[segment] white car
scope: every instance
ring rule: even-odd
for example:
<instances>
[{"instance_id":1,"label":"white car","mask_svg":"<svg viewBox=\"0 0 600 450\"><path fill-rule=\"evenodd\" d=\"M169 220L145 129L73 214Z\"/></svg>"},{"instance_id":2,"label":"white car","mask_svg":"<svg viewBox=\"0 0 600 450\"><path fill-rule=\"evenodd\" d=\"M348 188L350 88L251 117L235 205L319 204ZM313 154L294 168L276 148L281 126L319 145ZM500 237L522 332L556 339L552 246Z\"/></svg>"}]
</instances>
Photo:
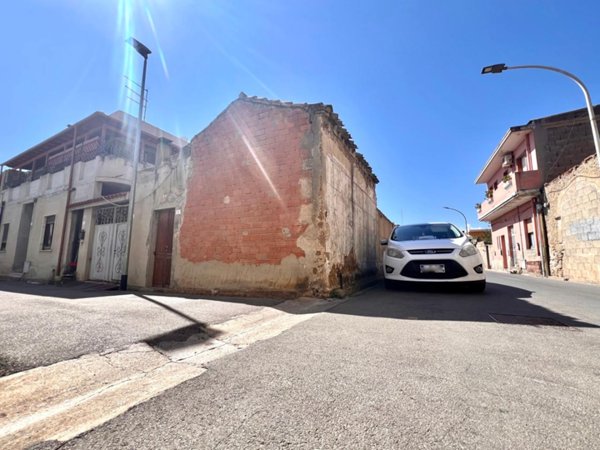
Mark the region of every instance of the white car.
<instances>
[{"instance_id":1,"label":"white car","mask_svg":"<svg viewBox=\"0 0 600 450\"><path fill-rule=\"evenodd\" d=\"M383 266L386 288L390 288L397 282L458 283L465 283L474 291L481 292L485 291L486 281L482 258L478 250L466 235L451 223L423 223L410 225L399 225L394 228L388 240L384 240L380 243L387 246L384 252L383 261Z\"/></svg>"}]
</instances>

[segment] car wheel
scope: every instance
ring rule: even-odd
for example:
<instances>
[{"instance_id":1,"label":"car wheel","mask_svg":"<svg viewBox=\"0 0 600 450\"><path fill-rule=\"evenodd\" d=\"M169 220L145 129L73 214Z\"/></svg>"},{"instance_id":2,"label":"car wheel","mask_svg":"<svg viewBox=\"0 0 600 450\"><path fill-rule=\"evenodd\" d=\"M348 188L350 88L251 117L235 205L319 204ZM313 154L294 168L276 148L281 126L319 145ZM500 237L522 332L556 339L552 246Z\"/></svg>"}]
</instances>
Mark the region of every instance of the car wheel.
<instances>
[{"instance_id":1,"label":"car wheel","mask_svg":"<svg viewBox=\"0 0 600 450\"><path fill-rule=\"evenodd\" d=\"M486 287L486 280L481 280L479 281L471 282L469 287L471 292L480 293L484 292Z\"/></svg>"}]
</instances>

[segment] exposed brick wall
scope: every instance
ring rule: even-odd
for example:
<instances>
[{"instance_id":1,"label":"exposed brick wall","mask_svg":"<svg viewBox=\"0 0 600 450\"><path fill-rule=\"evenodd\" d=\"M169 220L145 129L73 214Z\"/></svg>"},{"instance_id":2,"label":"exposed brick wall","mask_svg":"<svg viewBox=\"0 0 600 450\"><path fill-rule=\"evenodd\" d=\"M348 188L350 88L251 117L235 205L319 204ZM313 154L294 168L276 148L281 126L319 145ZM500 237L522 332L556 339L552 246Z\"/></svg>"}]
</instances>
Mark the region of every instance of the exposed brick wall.
<instances>
[{"instance_id":1,"label":"exposed brick wall","mask_svg":"<svg viewBox=\"0 0 600 450\"><path fill-rule=\"evenodd\" d=\"M545 189L548 202L547 225L551 275L568 278L572 280L596 283L600 283L600 172L596 156L588 158L581 164L545 185Z\"/></svg>"},{"instance_id":2,"label":"exposed brick wall","mask_svg":"<svg viewBox=\"0 0 600 450\"><path fill-rule=\"evenodd\" d=\"M547 183L581 162L595 152L587 109L581 109L533 121L534 127L535 144L538 149L537 153L540 160L540 167L543 173L543 178ZM595 107L596 113L600 113L600 107Z\"/></svg>"},{"instance_id":3,"label":"exposed brick wall","mask_svg":"<svg viewBox=\"0 0 600 450\"><path fill-rule=\"evenodd\" d=\"M278 264L289 255L304 256L306 252L296 243L308 225L300 220L301 207L310 203L310 198L302 193L302 180L310 170L311 153L303 144L305 136L310 129L309 114L305 109L272 106L237 100L204 131L194 138L191 144L193 170L189 179L180 238L180 255L193 263L212 261L248 264Z\"/></svg>"}]
</instances>

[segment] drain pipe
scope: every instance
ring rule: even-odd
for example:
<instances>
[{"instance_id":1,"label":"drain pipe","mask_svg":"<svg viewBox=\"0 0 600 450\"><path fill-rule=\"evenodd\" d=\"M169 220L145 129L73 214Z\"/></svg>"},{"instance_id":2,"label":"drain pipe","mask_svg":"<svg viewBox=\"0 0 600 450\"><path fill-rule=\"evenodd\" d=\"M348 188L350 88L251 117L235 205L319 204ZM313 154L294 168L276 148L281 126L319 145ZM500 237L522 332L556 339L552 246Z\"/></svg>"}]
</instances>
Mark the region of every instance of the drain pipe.
<instances>
[{"instance_id":1,"label":"drain pipe","mask_svg":"<svg viewBox=\"0 0 600 450\"><path fill-rule=\"evenodd\" d=\"M538 215L539 221L540 233L540 237L542 264L542 274L545 278L551 275L549 259L549 246L548 242L546 221L545 214L546 205L545 202L545 195L543 189L540 192L539 199L535 209Z\"/></svg>"},{"instance_id":2,"label":"drain pipe","mask_svg":"<svg viewBox=\"0 0 600 450\"><path fill-rule=\"evenodd\" d=\"M75 156L77 133L77 123L73 127L73 144L71 156L70 170L67 194L62 227L61 236L58 259L55 275L55 277L62 278L62 263L64 244L66 233L68 214L71 201L71 197L73 184L73 180Z\"/></svg>"}]
</instances>

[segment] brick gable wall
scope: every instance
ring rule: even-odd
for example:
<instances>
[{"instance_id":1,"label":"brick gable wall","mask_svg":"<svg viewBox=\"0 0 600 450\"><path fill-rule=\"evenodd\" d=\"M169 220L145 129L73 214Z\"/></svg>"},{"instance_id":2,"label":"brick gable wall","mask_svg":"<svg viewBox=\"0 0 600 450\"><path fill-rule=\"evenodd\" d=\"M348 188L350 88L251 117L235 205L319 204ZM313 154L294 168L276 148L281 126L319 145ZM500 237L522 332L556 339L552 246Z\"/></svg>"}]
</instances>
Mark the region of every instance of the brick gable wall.
<instances>
[{"instance_id":1,"label":"brick gable wall","mask_svg":"<svg viewBox=\"0 0 600 450\"><path fill-rule=\"evenodd\" d=\"M303 257L306 253L297 245L297 241L308 225L299 219L301 207L310 203L310 198L301 192L301 179L307 175L303 163L311 157L309 149L301 147L303 136L309 129L308 115L304 110L271 107L238 101L216 120L192 145L192 161L194 169L188 181L188 192L185 205L185 215L181 230L181 256L192 262L219 261L224 263L263 264L278 264L287 256Z\"/></svg>"}]
</instances>

